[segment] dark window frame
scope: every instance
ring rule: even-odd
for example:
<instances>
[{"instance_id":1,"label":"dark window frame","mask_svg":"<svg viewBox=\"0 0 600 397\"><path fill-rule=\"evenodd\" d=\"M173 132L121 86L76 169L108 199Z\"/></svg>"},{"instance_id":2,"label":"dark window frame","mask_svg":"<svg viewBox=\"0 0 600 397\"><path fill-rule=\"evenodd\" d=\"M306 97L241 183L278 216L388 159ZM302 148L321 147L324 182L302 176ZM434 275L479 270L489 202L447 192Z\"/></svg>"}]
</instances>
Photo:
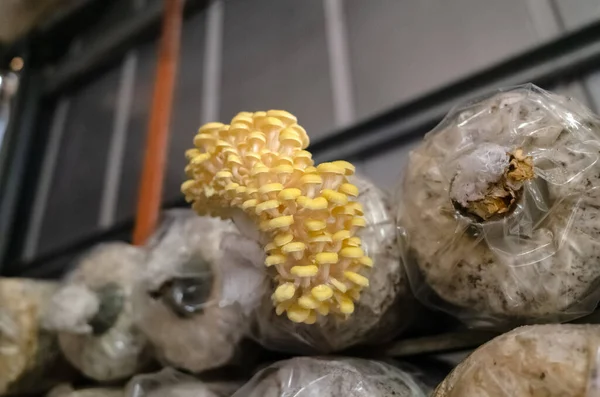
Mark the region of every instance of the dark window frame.
<instances>
[{"instance_id":1,"label":"dark window frame","mask_svg":"<svg viewBox=\"0 0 600 397\"><path fill-rule=\"evenodd\" d=\"M62 14L9 48L0 48L0 68L5 67L13 56L22 56L26 62L21 74L21 86L15 102L15 110L7 133L12 137L21 137L12 143L7 158L0 158L0 170L11 170L0 175L0 188L6 188L0 197L0 274L13 276L22 275L41 277L53 277L60 273L69 258L99 242L111 239L128 241L133 224L133 218L122 221L109 230L96 233L28 262L19 259L24 241L26 220L29 214L40 168L39 153L44 150L47 134L42 126L54 107L57 97L87 84L123 58L129 50L158 36L162 12L162 1L153 2L145 9L120 22L100 39L73 56L68 53L68 45L99 17L107 3L120 0L87 0L80 6ZM344 158L351 160L363 160L402 145L422 135L440 121L452 104L465 98L497 87L532 82L546 87L580 78L600 68L600 20L497 64L347 128L338 131L310 145L317 161ZM187 0L185 14L189 16L206 8L209 0ZM165 208L185 205L183 198L163 203Z\"/></svg>"}]
</instances>

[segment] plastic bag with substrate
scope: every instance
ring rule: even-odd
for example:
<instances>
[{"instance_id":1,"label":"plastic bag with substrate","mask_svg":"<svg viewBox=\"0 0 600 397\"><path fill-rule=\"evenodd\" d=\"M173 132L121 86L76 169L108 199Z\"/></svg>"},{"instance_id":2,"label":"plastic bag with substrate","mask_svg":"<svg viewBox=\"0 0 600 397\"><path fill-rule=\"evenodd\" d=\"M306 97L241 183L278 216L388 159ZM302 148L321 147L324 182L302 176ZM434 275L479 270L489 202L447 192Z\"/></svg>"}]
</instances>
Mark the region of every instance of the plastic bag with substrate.
<instances>
[{"instance_id":1,"label":"plastic bag with substrate","mask_svg":"<svg viewBox=\"0 0 600 397\"><path fill-rule=\"evenodd\" d=\"M12 395L43 392L75 375L75 371L62 359L56 335L40 328L41 317L47 303L58 287L57 283L44 281L15 278L0 278L0 395Z\"/></svg>"},{"instance_id":2,"label":"plastic bag with substrate","mask_svg":"<svg viewBox=\"0 0 600 397\"><path fill-rule=\"evenodd\" d=\"M311 397L315 396L324 397L424 397L429 394L412 375L386 363L353 358L343 358L297 357L292 359L276 363L258 372L248 383L235 393L232 397Z\"/></svg>"},{"instance_id":3,"label":"plastic bag with substrate","mask_svg":"<svg viewBox=\"0 0 600 397\"><path fill-rule=\"evenodd\" d=\"M56 387L45 396L48 397L123 397L123 390L115 388L100 388L102 387L89 388L75 389L71 386L67 384L63 384Z\"/></svg>"},{"instance_id":4,"label":"plastic bag with substrate","mask_svg":"<svg viewBox=\"0 0 600 397\"><path fill-rule=\"evenodd\" d=\"M146 374L135 376L127 385L124 397L229 397L240 387L239 383L235 382L205 382L170 368L166 368L155 374Z\"/></svg>"},{"instance_id":5,"label":"plastic bag with substrate","mask_svg":"<svg viewBox=\"0 0 600 397\"><path fill-rule=\"evenodd\" d=\"M153 344L160 359L169 365L195 372L199 372L229 364L244 355L241 342L248 329L247 315L257 306L260 295L266 288L264 274L243 262L243 258L232 258L220 249L221 240L227 235L237 241L237 231L231 222L215 218L197 216L192 210L173 210L167 212L159 229L149 243L150 254L145 270L141 276L136 289L136 303L137 323Z\"/></svg>"},{"instance_id":6,"label":"plastic bag with substrate","mask_svg":"<svg viewBox=\"0 0 600 397\"><path fill-rule=\"evenodd\" d=\"M570 396L577 397L600 397L599 369L600 325L590 325L552 324L521 327L498 337L479 348L460 364L438 387L432 397L529 397L533 396L556 397Z\"/></svg>"},{"instance_id":7,"label":"plastic bag with substrate","mask_svg":"<svg viewBox=\"0 0 600 397\"><path fill-rule=\"evenodd\" d=\"M565 321L591 313L600 299L600 224L600 123L597 117L576 101L544 91L531 84L497 92L454 108L434 130L427 134L422 144L412 151L397 199L399 232L411 285L417 297L425 303L448 312L475 326L502 326L526 323Z\"/></svg>"},{"instance_id":8,"label":"plastic bag with substrate","mask_svg":"<svg viewBox=\"0 0 600 397\"><path fill-rule=\"evenodd\" d=\"M278 316L275 312L271 298L270 288L266 290L260 308L254 315L253 338L266 347L271 349L299 354L323 354L342 350L355 345L385 343L396 336L410 325L414 317L414 301L408 285L408 281L400 262L400 254L397 246L395 226L388 196L365 178L356 177L350 181L357 186L360 193L357 200L362 206L367 226L358 235L362 241L362 246L366 254L373 259L374 265L369 277L370 285L362 291L360 299L355 306L355 311L345 320L332 315L318 318L315 324L298 324L291 321L284 315ZM257 266L263 267L261 258Z\"/></svg>"},{"instance_id":9,"label":"plastic bag with substrate","mask_svg":"<svg viewBox=\"0 0 600 397\"><path fill-rule=\"evenodd\" d=\"M93 379L100 381L116 380L126 378L147 367L151 360L148 341L135 324L132 297L134 284L140 273L146 256L144 250L121 242L101 244L87 252L76 261L74 270L68 274L61 288L53 295L44 318L44 328L59 331L59 339L62 351L69 361L83 373Z\"/></svg>"}]
</instances>

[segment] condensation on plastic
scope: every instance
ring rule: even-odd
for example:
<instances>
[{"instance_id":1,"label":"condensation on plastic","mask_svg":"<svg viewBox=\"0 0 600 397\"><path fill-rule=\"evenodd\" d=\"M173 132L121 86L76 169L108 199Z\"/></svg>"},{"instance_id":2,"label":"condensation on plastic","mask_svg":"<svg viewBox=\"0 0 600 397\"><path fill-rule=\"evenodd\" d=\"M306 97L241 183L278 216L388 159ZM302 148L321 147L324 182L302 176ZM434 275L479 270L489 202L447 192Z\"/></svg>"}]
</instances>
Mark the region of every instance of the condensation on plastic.
<instances>
[{"instance_id":1,"label":"condensation on plastic","mask_svg":"<svg viewBox=\"0 0 600 397\"><path fill-rule=\"evenodd\" d=\"M416 296L426 304L453 314L472 326L491 327L542 322L562 322L591 313L600 299L600 265L600 208L597 204L600 197L600 124L598 118L576 101L550 93L530 84L504 90L454 108L412 153L396 201L400 241L412 288ZM525 184L514 210L502 218L478 223L456 211L449 195L451 182L465 162L476 151L492 145L512 151L521 148L524 154L533 158L535 178ZM472 174L484 182L493 170L492 160L488 160Z\"/></svg>"},{"instance_id":2,"label":"condensation on plastic","mask_svg":"<svg viewBox=\"0 0 600 397\"><path fill-rule=\"evenodd\" d=\"M591 345L591 352L592 356L590 362L588 374L588 381L586 393L585 397L600 397L600 340L596 340L596 343ZM595 338L598 338L597 333Z\"/></svg>"},{"instance_id":3,"label":"condensation on plastic","mask_svg":"<svg viewBox=\"0 0 600 397\"><path fill-rule=\"evenodd\" d=\"M241 386L236 382L204 382L191 376L181 373L171 368L166 368L155 374L147 374L135 376L127 385L124 397L229 397Z\"/></svg>"},{"instance_id":4,"label":"condensation on plastic","mask_svg":"<svg viewBox=\"0 0 600 397\"><path fill-rule=\"evenodd\" d=\"M248 315L258 304L261 294L266 290L264 274L245 262L243 258L233 257L220 248L221 241L227 238L237 242L239 236L231 222L215 218L197 216L192 210L173 210L166 213L164 221L149 244L150 253L147 266L138 283L135 295L137 322L154 346L160 359L167 364L194 372L198 372L228 364L244 355L241 342L248 329Z\"/></svg>"},{"instance_id":5,"label":"condensation on plastic","mask_svg":"<svg viewBox=\"0 0 600 397\"><path fill-rule=\"evenodd\" d=\"M46 332L40 328L41 316L47 302L58 287L58 283L16 278L0 278L0 395L35 393L46 391L72 374L65 362L61 360L60 350L57 339L55 334Z\"/></svg>"},{"instance_id":6,"label":"condensation on plastic","mask_svg":"<svg viewBox=\"0 0 600 397\"><path fill-rule=\"evenodd\" d=\"M59 385L49 392L46 397L123 397L123 390L112 388L97 388L75 389L69 385Z\"/></svg>"},{"instance_id":7,"label":"condensation on plastic","mask_svg":"<svg viewBox=\"0 0 600 397\"><path fill-rule=\"evenodd\" d=\"M358 344L381 343L389 341L410 325L414 317L414 301L410 292L406 275L401 265L396 239L395 223L391 212L389 198L380 190L364 178L354 177L352 181L359 189L358 201L363 207L367 226L360 233L363 249L374 261L373 269L369 275L370 285L363 291L352 315L347 320L333 316L319 317L316 323L310 325L293 323L285 315L277 316L271 300L271 289L264 295L260 310L254 315L253 338L269 349L299 354L324 354L341 350Z\"/></svg>"},{"instance_id":8,"label":"condensation on plastic","mask_svg":"<svg viewBox=\"0 0 600 397\"><path fill-rule=\"evenodd\" d=\"M99 381L106 381L126 378L145 368L151 360L148 341L135 324L132 296L134 284L142 268L146 255L144 250L124 243L114 242L99 245L89 251L77 260L74 270L68 274L62 286L52 299L44 319L44 326L48 329L57 330L62 351L68 360L85 375Z\"/></svg>"},{"instance_id":9,"label":"condensation on plastic","mask_svg":"<svg viewBox=\"0 0 600 397\"><path fill-rule=\"evenodd\" d=\"M500 336L480 347L459 365L435 390L432 397L529 397L533 396L556 397L570 396L591 397L598 397L598 367L600 363L598 353L600 345L600 326L594 325L551 324L521 327Z\"/></svg>"},{"instance_id":10,"label":"condensation on plastic","mask_svg":"<svg viewBox=\"0 0 600 397\"><path fill-rule=\"evenodd\" d=\"M245 385L232 396L235 397L339 397L425 397L429 394L420 386L418 381L412 375L386 363L353 358L297 357L289 360L278 362L260 371Z\"/></svg>"}]
</instances>

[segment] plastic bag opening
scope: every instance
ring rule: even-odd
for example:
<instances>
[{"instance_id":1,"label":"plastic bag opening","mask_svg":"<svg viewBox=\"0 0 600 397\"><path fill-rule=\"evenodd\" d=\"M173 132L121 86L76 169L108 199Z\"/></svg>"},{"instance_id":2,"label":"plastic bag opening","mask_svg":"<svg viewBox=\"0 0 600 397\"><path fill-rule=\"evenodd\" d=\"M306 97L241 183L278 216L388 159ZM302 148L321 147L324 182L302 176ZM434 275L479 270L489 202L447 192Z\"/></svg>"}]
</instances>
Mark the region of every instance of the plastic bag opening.
<instances>
[{"instance_id":1,"label":"plastic bag opening","mask_svg":"<svg viewBox=\"0 0 600 397\"><path fill-rule=\"evenodd\" d=\"M227 238L237 239L239 235L231 222L209 217L199 217L190 210L174 210L166 213L162 225L151 240L149 257L145 271L138 281L135 294L137 323L153 344L160 359L166 364L194 372L198 372L229 364L241 357L248 357L243 350L241 340L248 332L247 315L257 303L257 296L265 290L262 286L264 275L221 249L221 242Z\"/></svg>"}]
</instances>

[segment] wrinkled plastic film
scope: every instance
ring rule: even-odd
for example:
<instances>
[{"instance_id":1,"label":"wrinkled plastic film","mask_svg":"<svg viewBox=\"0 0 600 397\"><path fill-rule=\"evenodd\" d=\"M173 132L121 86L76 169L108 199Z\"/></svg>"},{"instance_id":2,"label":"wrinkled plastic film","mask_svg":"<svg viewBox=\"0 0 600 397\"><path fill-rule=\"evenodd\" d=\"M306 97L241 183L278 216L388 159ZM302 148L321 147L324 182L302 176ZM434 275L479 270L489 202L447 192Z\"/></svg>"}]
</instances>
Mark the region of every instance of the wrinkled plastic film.
<instances>
[{"instance_id":1,"label":"wrinkled plastic film","mask_svg":"<svg viewBox=\"0 0 600 397\"><path fill-rule=\"evenodd\" d=\"M253 338L269 349L301 354L327 353L341 350L358 344L381 343L392 339L408 326L412 321L414 308L406 276L400 262L400 254L397 247L395 227L388 197L367 180L356 176L350 181L359 188L360 193L357 200L363 207L366 227L358 233L365 253L373 260L373 267L369 275L370 285L363 290L355 307L355 312L347 319L330 316L319 317L316 323L310 325L293 323L284 315L278 316L273 307L270 293L265 294L261 305L254 317Z\"/></svg>"},{"instance_id":2,"label":"wrinkled plastic film","mask_svg":"<svg viewBox=\"0 0 600 397\"><path fill-rule=\"evenodd\" d=\"M595 308L600 298L600 292L595 286L600 276L597 259L600 254L600 230L595 223L600 211L594 204L600 197L600 125L597 117L576 101L549 93L531 85L527 85L501 91L453 109L412 153L397 199L400 242L412 287L418 298L426 304L453 314L474 325L565 321L587 314Z\"/></svg>"},{"instance_id":3,"label":"wrinkled plastic film","mask_svg":"<svg viewBox=\"0 0 600 397\"><path fill-rule=\"evenodd\" d=\"M248 328L246 314L252 311L257 304L257 299L264 290L264 275L238 258L229 256L220 246L222 241L228 238L236 241L238 235L235 228L231 222L209 217L199 217L190 210L174 210L166 213L163 223L151 241L149 258L146 269L138 283L136 290L137 323L153 344L159 357L164 363L196 372L218 367L232 362L240 353L240 343Z\"/></svg>"},{"instance_id":4,"label":"wrinkled plastic film","mask_svg":"<svg viewBox=\"0 0 600 397\"><path fill-rule=\"evenodd\" d=\"M93 388L75 389L69 385L59 385L48 393L45 397L123 397L123 390L118 389L114 388L100 388L102 387Z\"/></svg>"},{"instance_id":5,"label":"wrinkled plastic film","mask_svg":"<svg viewBox=\"0 0 600 397\"><path fill-rule=\"evenodd\" d=\"M49 389L56 384L73 375L73 372L60 357L60 350L56 336L41 329L40 324L42 313L45 309L46 304L58 287L57 283L14 278L0 278L0 395L11 394L39 393Z\"/></svg>"},{"instance_id":6,"label":"wrinkled plastic film","mask_svg":"<svg viewBox=\"0 0 600 397\"><path fill-rule=\"evenodd\" d=\"M125 392L124 397L229 397L240 385L235 382L204 382L193 377L179 372L170 368L166 368L157 373L140 375L131 379L127 385Z\"/></svg>"},{"instance_id":7,"label":"wrinkled plastic film","mask_svg":"<svg viewBox=\"0 0 600 397\"><path fill-rule=\"evenodd\" d=\"M248 383L235 393L232 397L310 397L314 396L325 397L343 396L352 397L425 397L426 393L410 374L392 366L381 362L350 358L320 358L298 357L292 359L276 363L264 369L255 375Z\"/></svg>"},{"instance_id":8,"label":"wrinkled plastic film","mask_svg":"<svg viewBox=\"0 0 600 397\"><path fill-rule=\"evenodd\" d=\"M150 362L147 340L136 326L132 298L133 288L145 260L145 252L141 249L122 243L105 243L94 248L79 258L73 271L68 274L63 285L52 298L44 320L44 326L48 329L58 331L61 348L64 354L71 363L82 372L91 378L100 381L106 381L126 378L145 368Z\"/></svg>"},{"instance_id":9,"label":"wrinkled plastic film","mask_svg":"<svg viewBox=\"0 0 600 397\"><path fill-rule=\"evenodd\" d=\"M498 337L479 348L462 362L438 387L432 397L478 397L561 396L597 396L598 338L600 327L596 325L534 325L520 328Z\"/></svg>"},{"instance_id":10,"label":"wrinkled plastic film","mask_svg":"<svg viewBox=\"0 0 600 397\"><path fill-rule=\"evenodd\" d=\"M588 374L588 383L585 397L600 397L600 335L598 334L593 338L591 338L590 343L591 346L590 351L590 362Z\"/></svg>"}]
</instances>

